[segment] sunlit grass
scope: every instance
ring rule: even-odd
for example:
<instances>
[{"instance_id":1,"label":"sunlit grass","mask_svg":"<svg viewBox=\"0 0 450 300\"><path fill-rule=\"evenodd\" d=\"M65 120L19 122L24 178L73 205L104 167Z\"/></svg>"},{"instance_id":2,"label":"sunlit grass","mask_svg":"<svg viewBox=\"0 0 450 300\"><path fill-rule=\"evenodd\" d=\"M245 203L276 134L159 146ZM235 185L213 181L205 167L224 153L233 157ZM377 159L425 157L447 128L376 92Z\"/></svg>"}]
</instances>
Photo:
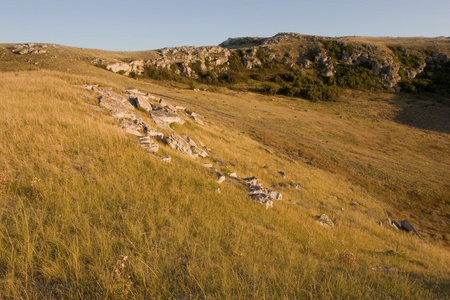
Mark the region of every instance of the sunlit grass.
<instances>
[{"instance_id":1,"label":"sunlit grass","mask_svg":"<svg viewBox=\"0 0 450 300\"><path fill-rule=\"evenodd\" d=\"M450 260L447 248L386 227L385 212L397 208L373 190L385 184L383 176L396 183L417 181L419 172L426 170L431 175L418 183L428 188L443 185L438 175L448 173L437 159L443 153L436 149L432 157L420 141L439 142L444 149L447 142L440 134L421 136L418 132L385 120L379 125L363 125L368 119L339 119L337 109L350 110L351 105L338 107L279 98L274 102L256 94L213 93L176 90L140 81L135 81L98 69L88 69L87 75L47 71L0 73L0 203L0 294L7 298L185 298L325 299L338 298L446 298ZM170 96L203 116L206 124L203 128L191 121L175 129L205 143L214 152L205 160L191 160L161 144L161 150L172 155L172 164L162 162L139 147L136 139L117 128L113 118L86 105L96 105L96 95L74 86L82 83L99 83L120 90L135 84L141 89ZM244 177L255 176L260 177L264 186L281 190L284 200L276 202L273 209L268 210L250 200L243 185L227 181L220 185L220 195L214 175L200 164L206 161ZM333 229L320 226L315 218L322 213L327 213L336 225ZM370 169L361 168L369 159L379 174L369 179ZM392 190L393 201L404 200L401 184L400 191ZM394 166L400 162L414 171L408 174ZM387 271L372 269L386 264L395 270ZM305 189L297 190L288 185L293 180ZM304 163L313 158L314 167ZM386 254L387 250L395 250L394 256ZM350 205L352 198L359 206Z\"/></svg>"}]
</instances>

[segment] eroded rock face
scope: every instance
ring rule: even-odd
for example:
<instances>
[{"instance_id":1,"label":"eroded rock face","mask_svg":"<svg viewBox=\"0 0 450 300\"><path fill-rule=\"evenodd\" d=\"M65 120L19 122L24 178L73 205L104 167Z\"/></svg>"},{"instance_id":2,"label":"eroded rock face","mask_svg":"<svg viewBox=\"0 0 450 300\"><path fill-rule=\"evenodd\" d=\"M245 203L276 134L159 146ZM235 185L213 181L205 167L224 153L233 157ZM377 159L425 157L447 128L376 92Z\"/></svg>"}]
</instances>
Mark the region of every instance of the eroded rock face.
<instances>
[{"instance_id":1,"label":"eroded rock face","mask_svg":"<svg viewBox=\"0 0 450 300\"><path fill-rule=\"evenodd\" d=\"M129 63L123 62L119 62L105 66L107 67L105 68L116 73L123 72L124 75L130 75L131 72L134 72L136 74L142 74L144 70L144 61L142 60L137 60Z\"/></svg>"},{"instance_id":2,"label":"eroded rock face","mask_svg":"<svg viewBox=\"0 0 450 300\"><path fill-rule=\"evenodd\" d=\"M210 46L206 47L185 47L165 48L158 51L159 57L155 59L148 61L148 64L150 64L160 68L167 68L176 65L184 76L190 77L193 75L193 71L190 66L199 62L199 66L202 71L205 71L222 67L223 70L227 69L226 65L231 54L230 50L219 46Z\"/></svg>"},{"instance_id":3,"label":"eroded rock face","mask_svg":"<svg viewBox=\"0 0 450 300\"><path fill-rule=\"evenodd\" d=\"M13 53L21 55L28 54L40 54L47 53L47 50L42 48L47 48L47 45L38 45L34 43L28 43L26 44L22 44L16 45L10 48L11 49Z\"/></svg>"}]
</instances>

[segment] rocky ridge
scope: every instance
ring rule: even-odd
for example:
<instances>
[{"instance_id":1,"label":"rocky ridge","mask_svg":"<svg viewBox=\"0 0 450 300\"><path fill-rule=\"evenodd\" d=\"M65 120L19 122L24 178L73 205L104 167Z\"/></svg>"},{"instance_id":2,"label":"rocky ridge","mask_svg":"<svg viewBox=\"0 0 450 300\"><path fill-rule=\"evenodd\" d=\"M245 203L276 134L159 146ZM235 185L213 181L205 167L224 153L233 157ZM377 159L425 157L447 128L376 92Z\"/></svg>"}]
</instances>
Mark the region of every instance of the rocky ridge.
<instances>
[{"instance_id":1,"label":"rocky ridge","mask_svg":"<svg viewBox=\"0 0 450 300\"><path fill-rule=\"evenodd\" d=\"M200 147L192 138L185 134L179 134L170 128L170 124L175 123L184 124L185 118L189 118L199 125L204 125L199 115L183 107L171 104L164 100L148 93L144 93L135 89L128 89L125 94L114 92L111 88L98 85L82 85L80 87L93 92L99 94L99 105L118 121L120 128L129 134L135 135L141 147L165 162L171 162L171 157L167 155L158 155L160 144L165 145L193 159L199 158L205 158L209 156L208 152L213 152L199 140ZM232 172L228 177L248 186L249 190L249 196L256 202L264 205L266 209L273 206L272 200L282 200L282 194L261 186L261 181L255 177L245 178L241 178L236 175L236 172ZM227 177L221 173L209 162L203 165L207 167L216 175L216 182L220 184L225 181ZM150 124L136 115L136 109L145 110L154 124ZM152 127L155 125L166 132L170 132L169 136ZM177 111L183 111L187 114L182 114Z\"/></svg>"},{"instance_id":2,"label":"rocky ridge","mask_svg":"<svg viewBox=\"0 0 450 300\"><path fill-rule=\"evenodd\" d=\"M107 69L117 73L143 75L147 66L151 66L161 69L167 69L189 78L198 78L202 73L211 72L218 76L230 70L231 60L237 58L245 69L263 68L264 63L274 63L283 64L288 67L307 70L311 69L320 74L327 77L335 77L337 65L363 66L368 69L387 87L394 87L400 82L402 73L408 78L414 78L424 71L425 67L431 65L438 68L441 63L450 62L449 52L432 51L428 46L421 49L396 46L395 42L381 46L376 44L356 42L346 38L332 38L304 35L293 33L281 33L269 38L243 38L229 39L218 46L200 47L176 47L157 50L158 57L150 60L134 60L130 62L116 62L106 65ZM283 45L291 45L287 50ZM262 50L266 55L260 55Z\"/></svg>"}]
</instances>

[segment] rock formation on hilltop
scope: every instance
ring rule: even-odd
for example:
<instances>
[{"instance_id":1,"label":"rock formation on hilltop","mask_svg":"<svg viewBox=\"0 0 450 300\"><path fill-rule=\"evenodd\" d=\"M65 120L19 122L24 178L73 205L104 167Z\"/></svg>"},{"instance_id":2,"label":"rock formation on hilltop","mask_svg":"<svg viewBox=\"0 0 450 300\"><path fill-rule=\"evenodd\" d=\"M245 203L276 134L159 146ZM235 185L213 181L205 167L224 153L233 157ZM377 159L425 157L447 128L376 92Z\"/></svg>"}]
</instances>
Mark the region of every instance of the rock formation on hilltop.
<instances>
[{"instance_id":1,"label":"rock formation on hilltop","mask_svg":"<svg viewBox=\"0 0 450 300\"><path fill-rule=\"evenodd\" d=\"M111 71L128 75L145 75L148 68L164 69L175 74L195 79L207 76L218 78L222 75L226 77L229 71L240 67L246 70L270 68L279 68L292 71L299 74L304 70L311 70L319 76L323 76L327 78L336 78L337 83L351 88L360 84L351 81L344 83L346 75L356 73L368 77L366 84L371 81L378 85L390 88L396 87L402 79L414 78L423 72L427 66L431 68L440 68L442 63L450 63L450 52L447 39L443 38L429 39L417 44L409 41L401 42L395 39L385 39L379 40L372 38L367 39L346 37L334 38L304 35L293 33L280 33L270 38L251 37L228 39L218 46L200 47L185 47L165 48L156 51L158 57L147 60L134 60L130 62L117 61L106 66ZM437 43L445 47L436 47Z\"/></svg>"}]
</instances>

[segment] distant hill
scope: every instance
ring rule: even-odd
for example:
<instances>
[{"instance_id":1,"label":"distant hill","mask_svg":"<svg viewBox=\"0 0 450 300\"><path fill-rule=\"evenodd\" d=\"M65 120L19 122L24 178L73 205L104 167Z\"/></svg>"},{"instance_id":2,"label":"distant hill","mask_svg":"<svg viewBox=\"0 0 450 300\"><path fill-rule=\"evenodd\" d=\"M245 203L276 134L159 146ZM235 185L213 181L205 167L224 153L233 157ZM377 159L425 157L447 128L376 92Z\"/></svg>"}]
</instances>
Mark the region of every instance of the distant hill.
<instances>
[{"instance_id":1,"label":"distant hill","mask_svg":"<svg viewBox=\"0 0 450 300\"><path fill-rule=\"evenodd\" d=\"M156 79L165 79L186 82L188 78L203 83L233 87L239 87L241 83L255 91L268 94L278 94L301 97L315 101L324 100L333 101L338 100L343 88L366 90L392 90L423 94L430 93L448 97L450 90L448 77L450 60L450 39L442 37L434 38L391 38L345 37L335 38L303 35L294 33L281 33L269 38L254 38L250 37L229 39L218 46L202 47L186 47L166 48L152 52L153 57L134 60L130 57L125 60L95 62L100 66L125 75L150 77Z\"/></svg>"}]
</instances>

